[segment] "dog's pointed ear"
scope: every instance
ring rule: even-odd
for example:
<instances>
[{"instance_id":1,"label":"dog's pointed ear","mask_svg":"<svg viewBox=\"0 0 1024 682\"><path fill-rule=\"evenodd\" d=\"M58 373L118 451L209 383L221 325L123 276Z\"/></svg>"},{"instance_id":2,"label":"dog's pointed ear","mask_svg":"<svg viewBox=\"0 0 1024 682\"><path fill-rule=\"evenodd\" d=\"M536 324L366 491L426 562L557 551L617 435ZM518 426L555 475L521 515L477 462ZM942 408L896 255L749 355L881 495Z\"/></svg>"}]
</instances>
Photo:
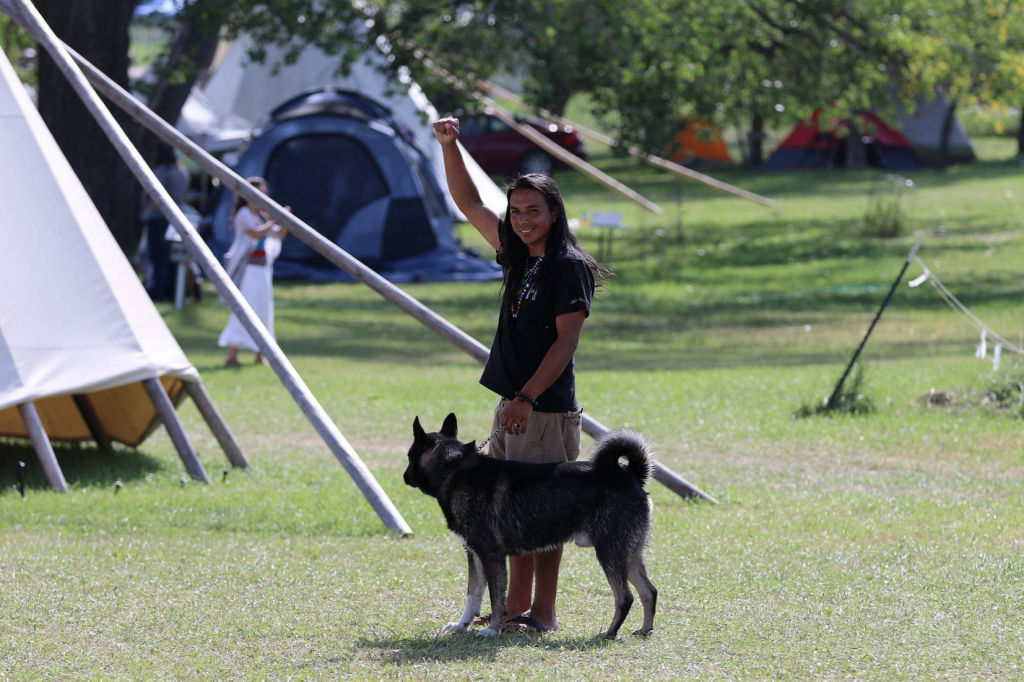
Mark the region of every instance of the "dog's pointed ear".
<instances>
[{"instance_id":1,"label":"dog's pointed ear","mask_svg":"<svg viewBox=\"0 0 1024 682\"><path fill-rule=\"evenodd\" d=\"M450 413L445 419L440 432L444 436L448 438L456 438L458 430L456 414Z\"/></svg>"},{"instance_id":2,"label":"dog's pointed ear","mask_svg":"<svg viewBox=\"0 0 1024 682\"><path fill-rule=\"evenodd\" d=\"M450 462L455 462L460 461L474 454L476 449L476 444L475 441L467 444L461 445L460 449L454 449L448 450L445 456L446 460Z\"/></svg>"},{"instance_id":3,"label":"dog's pointed ear","mask_svg":"<svg viewBox=\"0 0 1024 682\"><path fill-rule=\"evenodd\" d=\"M425 439L426 434L419 421L418 416L414 420L413 427L414 439L417 441L421 441Z\"/></svg>"}]
</instances>

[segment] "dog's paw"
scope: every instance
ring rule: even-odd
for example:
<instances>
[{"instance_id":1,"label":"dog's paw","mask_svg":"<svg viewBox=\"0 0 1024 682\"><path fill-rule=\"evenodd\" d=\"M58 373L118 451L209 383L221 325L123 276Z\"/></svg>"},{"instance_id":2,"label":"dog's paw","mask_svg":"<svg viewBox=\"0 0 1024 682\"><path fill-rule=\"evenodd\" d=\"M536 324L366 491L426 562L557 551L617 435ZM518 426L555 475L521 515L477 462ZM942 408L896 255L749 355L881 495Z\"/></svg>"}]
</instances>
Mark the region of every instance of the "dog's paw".
<instances>
[{"instance_id":1,"label":"dog's paw","mask_svg":"<svg viewBox=\"0 0 1024 682\"><path fill-rule=\"evenodd\" d=\"M476 632L477 636L484 637L496 637L500 634L500 630L496 629L488 628L484 628Z\"/></svg>"},{"instance_id":2,"label":"dog's paw","mask_svg":"<svg viewBox=\"0 0 1024 682\"><path fill-rule=\"evenodd\" d=\"M653 628L649 629L645 629L641 628L632 632L632 635L636 637L643 637L645 638L650 636L653 632Z\"/></svg>"},{"instance_id":3,"label":"dog's paw","mask_svg":"<svg viewBox=\"0 0 1024 682\"><path fill-rule=\"evenodd\" d=\"M446 633L464 633L468 631L468 625L457 622L451 622L444 626L442 631Z\"/></svg>"}]
</instances>

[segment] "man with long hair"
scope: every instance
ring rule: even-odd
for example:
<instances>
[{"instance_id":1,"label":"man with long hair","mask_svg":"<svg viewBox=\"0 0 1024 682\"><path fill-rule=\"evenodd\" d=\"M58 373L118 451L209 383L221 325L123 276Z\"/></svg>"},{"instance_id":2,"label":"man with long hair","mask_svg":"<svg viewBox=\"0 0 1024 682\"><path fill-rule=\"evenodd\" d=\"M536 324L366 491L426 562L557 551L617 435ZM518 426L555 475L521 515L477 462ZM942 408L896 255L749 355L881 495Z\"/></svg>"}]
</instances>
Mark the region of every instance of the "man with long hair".
<instances>
[{"instance_id":1,"label":"man with long hair","mask_svg":"<svg viewBox=\"0 0 1024 682\"><path fill-rule=\"evenodd\" d=\"M499 395L492 429L503 428L491 441L489 455L501 459L539 463L573 461L580 455L581 412L575 397L574 355L596 286L605 272L581 246L569 226L563 200L555 181L545 174L527 174L514 179L507 187L508 208L503 220L484 205L464 163L457 141L459 130L458 118L444 118L433 123L435 134L442 147L448 185L456 205L493 248L504 271L498 327L480 383ZM555 602L562 547L545 552L510 558L506 626L534 631L558 629Z\"/></svg>"}]
</instances>

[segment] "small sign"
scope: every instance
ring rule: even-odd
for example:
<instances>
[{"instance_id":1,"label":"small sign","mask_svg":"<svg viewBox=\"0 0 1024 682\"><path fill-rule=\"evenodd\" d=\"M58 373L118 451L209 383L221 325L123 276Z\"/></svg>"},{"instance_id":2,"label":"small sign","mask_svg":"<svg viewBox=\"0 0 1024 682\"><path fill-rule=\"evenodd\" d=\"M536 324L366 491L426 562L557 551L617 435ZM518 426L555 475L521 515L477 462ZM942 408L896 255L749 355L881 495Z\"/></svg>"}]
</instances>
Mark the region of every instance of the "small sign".
<instances>
[{"instance_id":1,"label":"small sign","mask_svg":"<svg viewBox=\"0 0 1024 682\"><path fill-rule=\"evenodd\" d=\"M190 260L189 254L187 248L183 242L179 241L172 242L169 242L170 250L170 259L172 263L179 264L187 264Z\"/></svg>"},{"instance_id":2,"label":"small sign","mask_svg":"<svg viewBox=\"0 0 1024 682\"><path fill-rule=\"evenodd\" d=\"M594 211L595 212L582 214L579 223L581 227L588 227L618 229L629 229L623 222L624 214L620 212Z\"/></svg>"}]
</instances>

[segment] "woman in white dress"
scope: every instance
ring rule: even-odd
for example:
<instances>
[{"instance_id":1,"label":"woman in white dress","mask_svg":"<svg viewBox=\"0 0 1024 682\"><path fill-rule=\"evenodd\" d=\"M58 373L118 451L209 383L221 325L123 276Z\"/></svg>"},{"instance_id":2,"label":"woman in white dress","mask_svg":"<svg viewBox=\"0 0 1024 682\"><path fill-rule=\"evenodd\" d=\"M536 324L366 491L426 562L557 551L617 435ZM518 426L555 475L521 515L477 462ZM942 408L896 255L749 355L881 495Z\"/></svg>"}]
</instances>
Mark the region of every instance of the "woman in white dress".
<instances>
[{"instance_id":1,"label":"woman in white dress","mask_svg":"<svg viewBox=\"0 0 1024 682\"><path fill-rule=\"evenodd\" d=\"M280 252L282 240L286 232L284 228L269 220L253 205L241 197L237 197L232 210L232 223L234 230L234 241L225 256L225 267L247 301L269 332L274 337L274 306L272 281L274 260ZM241 347L255 352L255 363L262 363L262 355L257 344L233 312L229 321L219 338L218 345L228 349L226 366L239 366L238 354ZM248 182L265 194L269 194L267 183L261 177L250 177Z\"/></svg>"}]
</instances>

